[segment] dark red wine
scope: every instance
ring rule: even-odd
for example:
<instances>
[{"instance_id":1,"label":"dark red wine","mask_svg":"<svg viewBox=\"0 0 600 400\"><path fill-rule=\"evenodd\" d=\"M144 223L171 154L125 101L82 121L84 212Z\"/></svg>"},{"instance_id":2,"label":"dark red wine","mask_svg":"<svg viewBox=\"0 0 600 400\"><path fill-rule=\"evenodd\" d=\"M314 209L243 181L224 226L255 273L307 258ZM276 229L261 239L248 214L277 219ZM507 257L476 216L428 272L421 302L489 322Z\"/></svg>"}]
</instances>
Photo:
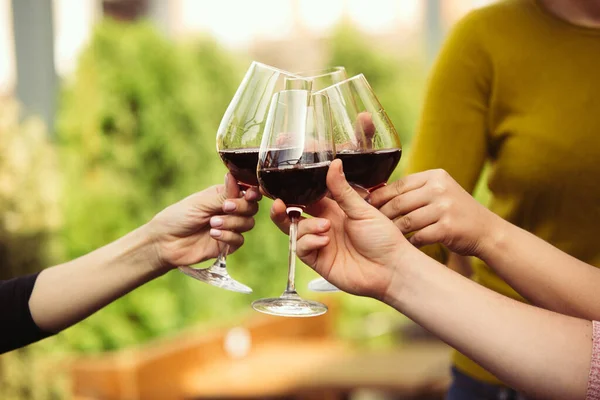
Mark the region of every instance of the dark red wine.
<instances>
[{"instance_id":1,"label":"dark red wine","mask_svg":"<svg viewBox=\"0 0 600 400\"><path fill-rule=\"evenodd\" d=\"M269 197L274 199L279 198L289 207L291 206L304 207L308 206L324 197L327 191L326 178L330 162L327 161L316 164L309 164L305 165L299 164L292 166L283 166L280 168L274 168L260 169L258 172L258 177L261 187Z\"/></svg>"},{"instance_id":2,"label":"dark red wine","mask_svg":"<svg viewBox=\"0 0 600 400\"><path fill-rule=\"evenodd\" d=\"M256 174L259 154L259 149L238 149L236 150L225 150L218 152L221 158L230 172L238 182L241 185L249 187L252 186L258 186L258 182Z\"/></svg>"},{"instance_id":3,"label":"dark red wine","mask_svg":"<svg viewBox=\"0 0 600 400\"><path fill-rule=\"evenodd\" d=\"M260 169L280 168L284 167L308 165L328 162L332 160L332 152L327 150L316 152L303 151L303 149L295 148L282 148L280 149L276 149L268 150L264 156L260 161Z\"/></svg>"},{"instance_id":4,"label":"dark red wine","mask_svg":"<svg viewBox=\"0 0 600 400\"><path fill-rule=\"evenodd\" d=\"M337 158L341 159L343 163L343 167L346 178L349 182L370 191L375 189L385 184L396 167L401 157L401 149L388 149L386 150L377 150L366 152L342 151L337 154Z\"/></svg>"}]
</instances>

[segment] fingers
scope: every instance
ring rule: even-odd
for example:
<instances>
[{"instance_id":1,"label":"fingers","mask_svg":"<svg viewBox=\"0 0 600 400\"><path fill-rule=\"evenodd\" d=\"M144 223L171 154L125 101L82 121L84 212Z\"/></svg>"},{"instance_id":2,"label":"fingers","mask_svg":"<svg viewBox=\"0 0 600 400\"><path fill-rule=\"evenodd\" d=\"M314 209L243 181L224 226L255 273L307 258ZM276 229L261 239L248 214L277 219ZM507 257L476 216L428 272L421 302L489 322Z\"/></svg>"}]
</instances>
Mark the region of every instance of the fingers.
<instances>
[{"instance_id":1,"label":"fingers","mask_svg":"<svg viewBox=\"0 0 600 400\"><path fill-rule=\"evenodd\" d=\"M213 228L209 231L210 236L218 241L229 245L234 249L236 249L243 245L244 241L244 237L240 233L229 231L222 230Z\"/></svg>"},{"instance_id":2,"label":"fingers","mask_svg":"<svg viewBox=\"0 0 600 400\"><path fill-rule=\"evenodd\" d=\"M379 208L395 197L422 187L427 183L427 171L410 175L409 175L392 183L378 189L371 193L368 200L370 204L377 208Z\"/></svg>"},{"instance_id":3,"label":"fingers","mask_svg":"<svg viewBox=\"0 0 600 400\"><path fill-rule=\"evenodd\" d=\"M255 223L254 218L249 217L245 217L234 215L227 215L223 216L213 216L210 220L210 227L219 230L235 231L240 233L250 231L254 227Z\"/></svg>"},{"instance_id":4,"label":"fingers","mask_svg":"<svg viewBox=\"0 0 600 400\"><path fill-rule=\"evenodd\" d=\"M430 205L425 207L416 209L416 210L395 219L394 223L400 230L404 234L416 231L424 228L437 222L440 216L435 207L436 206Z\"/></svg>"},{"instance_id":5,"label":"fingers","mask_svg":"<svg viewBox=\"0 0 600 400\"><path fill-rule=\"evenodd\" d=\"M308 234L321 234L325 233L330 229L331 225L329 220L322 218L308 218L300 217L298 228L298 238ZM270 216L275 225L285 234L289 234L290 221L287 215L285 203L279 199L277 199L272 206Z\"/></svg>"},{"instance_id":6,"label":"fingers","mask_svg":"<svg viewBox=\"0 0 600 400\"><path fill-rule=\"evenodd\" d=\"M445 240L445 235L443 230L436 224L430 225L415 233L408 239L410 243L417 247L421 247L427 245L437 243L443 243Z\"/></svg>"},{"instance_id":7,"label":"fingers","mask_svg":"<svg viewBox=\"0 0 600 400\"><path fill-rule=\"evenodd\" d=\"M373 137L375 133L376 129L371 116L370 112L362 112L357 115L357 119L355 125L355 135L361 144L363 148L372 148ZM363 137L366 143L362 143L363 141Z\"/></svg>"},{"instance_id":8,"label":"fingers","mask_svg":"<svg viewBox=\"0 0 600 400\"><path fill-rule=\"evenodd\" d=\"M423 187L418 189L414 190L395 197L379 208L379 211L389 218L391 219L395 219L402 215L407 214L430 203L431 197L427 190L423 190Z\"/></svg>"},{"instance_id":9,"label":"fingers","mask_svg":"<svg viewBox=\"0 0 600 400\"><path fill-rule=\"evenodd\" d=\"M231 174L232 173L227 173L225 176L225 194L226 198L232 198L236 199L236 198L240 197L240 189L238 184L236 180Z\"/></svg>"},{"instance_id":10,"label":"fingers","mask_svg":"<svg viewBox=\"0 0 600 400\"><path fill-rule=\"evenodd\" d=\"M222 209L225 213L230 214L234 214L244 216L251 216L255 215L258 211L259 206L257 202L249 202L244 198L231 198L223 201Z\"/></svg>"},{"instance_id":11,"label":"fingers","mask_svg":"<svg viewBox=\"0 0 600 400\"><path fill-rule=\"evenodd\" d=\"M372 207L367 204L359 194L354 191L347 181L344 174L341 160L335 159L331 164L327 176L327 185L333 198L349 218L354 219L363 219L366 213L372 211Z\"/></svg>"},{"instance_id":12,"label":"fingers","mask_svg":"<svg viewBox=\"0 0 600 400\"><path fill-rule=\"evenodd\" d=\"M290 222L286 212L286 207L282 200L278 199L273 203L270 211L270 215L271 219L278 228L285 234L289 234L289 230Z\"/></svg>"},{"instance_id":13,"label":"fingers","mask_svg":"<svg viewBox=\"0 0 600 400\"><path fill-rule=\"evenodd\" d=\"M330 240L329 236L321 235L308 234L305 235L297 241L297 256L301 258L306 264L314 268L314 262L316 259L316 252L329 244Z\"/></svg>"},{"instance_id":14,"label":"fingers","mask_svg":"<svg viewBox=\"0 0 600 400\"><path fill-rule=\"evenodd\" d=\"M262 199L262 195L258 187L252 187L245 191L244 198L248 201L252 201L257 202L261 200Z\"/></svg>"},{"instance_id":15,"label":"fingers","mask_svg":"<svg viewBox=\"0 0 600 400\"><path fill-rule=\"evenodd\" d=\"M321 218L312 218L303 220L299 223L298 228L297 238L299 239L306 235L316 235L323 234L329 231L331 224L329 220Z\"/></svg>"}]
</instances>

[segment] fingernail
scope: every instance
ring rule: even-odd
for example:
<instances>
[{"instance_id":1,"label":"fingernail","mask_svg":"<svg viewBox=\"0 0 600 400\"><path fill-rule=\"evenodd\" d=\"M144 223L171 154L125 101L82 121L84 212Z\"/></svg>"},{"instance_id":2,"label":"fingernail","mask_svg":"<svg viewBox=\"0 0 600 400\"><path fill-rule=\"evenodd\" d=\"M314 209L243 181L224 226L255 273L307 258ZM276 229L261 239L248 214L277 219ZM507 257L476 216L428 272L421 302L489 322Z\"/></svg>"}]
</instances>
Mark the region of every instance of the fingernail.
<instances>
[{"instance_id":1,"label":"fingernail","mask_svg":"<svg viewBox=\"0 0 600 400\"><path fill-rule=\"evenodd\" d=\"M222 235L222 231L217 229L210 229L210 231L209 233L211 237L220 237Z\"/></svg>"},{"instance_id":2,"label":"fingernail","mask_svg":"<svg viewBox=\"0 0 600 400\"><path fill-rule=\"evenodd\" d=\"M328 221L324 220L319 223L319 227L322 229L325 229L327 227Z\"/></svg>"},{"instance_id":3,"label":"fingernail","mask_svg":"<svg viewBox=\"0 0 600 400\"><path fill-rule=\"evenodd\" d=\"M217 216L210 218L210 223L211 227L213 227L217 228L222 226L223 224L223 218Z\"/></svg>"},{"instance_id":4,"label":"fingernail","mask_svg":"<svg viewBox=\"0 0 600 400\"><path fill-rule=\"evenodd\" d=\"M228 175L230 174L226 173L224 177L225 186L227 187L228 181Z\"/></svg>"},{"instance_id":5,"label":"fingernail","mask_svg":"<svg viewBox=\"0 0 600 400\"><path fill-rule=\"evenodd\" d=\"M223 210L227 212L230 212L235 210L236 208L236 204L233 202L229 201L225 201L223 205Z\"/></svg>"},{"instance_id":6,"label":"fingernail","mask_svg":"<svg viewBox=\"0 0 600 400\"><path fill-rule=\"evenodd\" d=\"M371 204L371 199L369 194L366 198L365 196L365 201L369 204Z\"/></svg>"}]
</instances>

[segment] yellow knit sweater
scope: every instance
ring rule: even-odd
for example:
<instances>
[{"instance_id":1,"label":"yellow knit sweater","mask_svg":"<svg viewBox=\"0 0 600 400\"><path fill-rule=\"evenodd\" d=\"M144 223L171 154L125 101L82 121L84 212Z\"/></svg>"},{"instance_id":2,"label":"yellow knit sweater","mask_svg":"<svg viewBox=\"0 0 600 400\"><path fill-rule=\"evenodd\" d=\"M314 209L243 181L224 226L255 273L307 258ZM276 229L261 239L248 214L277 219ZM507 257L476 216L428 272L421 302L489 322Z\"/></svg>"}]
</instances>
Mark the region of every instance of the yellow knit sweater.
<instances>
[{"instance_id":1,"label":"yellow knit sweater","mask_svg":"<svg viewBox=\"0 0 600 400\"><path fill-rule=\"evenodd\" d=\"M600 266L600 30L577 27L550 14L533 0L507 0L472 12L457 24L447 40L432 73L419 129L410 153L407 173L443 167L468 191L473 190L485 163L489 161L491 168L487 184L492 194L490 209L503 218L531 232L570 254L590 264ZM475 259L473 279L486 287L516 299L524 300L481 261ZM457 353L454 360L460 370L477 379L492 383L500 383L496 378L462 354Z\"/></svg>"}]
</instances>

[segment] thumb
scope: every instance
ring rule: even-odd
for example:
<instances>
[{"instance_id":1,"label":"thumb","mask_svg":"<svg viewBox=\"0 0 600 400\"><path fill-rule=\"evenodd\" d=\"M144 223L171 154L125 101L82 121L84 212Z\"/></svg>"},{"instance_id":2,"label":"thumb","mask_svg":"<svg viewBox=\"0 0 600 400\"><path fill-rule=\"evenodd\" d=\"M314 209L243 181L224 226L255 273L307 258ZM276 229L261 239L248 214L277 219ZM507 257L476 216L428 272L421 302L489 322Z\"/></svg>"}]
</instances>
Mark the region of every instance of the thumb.
<instances>
[{"instance_id":1,"label":"thumb","mask_svg":"<svg viewBox=\"0 0 600 400\"><path fill-rule=\"evenodd\" d=\"M349 218L354 219L363 219L372 207L356 192L352 188L347 181L343 172L343 166L341 160L335 159L331 164L327 176L327 186L333 198Z\"/></svg>"}]
</instances>

